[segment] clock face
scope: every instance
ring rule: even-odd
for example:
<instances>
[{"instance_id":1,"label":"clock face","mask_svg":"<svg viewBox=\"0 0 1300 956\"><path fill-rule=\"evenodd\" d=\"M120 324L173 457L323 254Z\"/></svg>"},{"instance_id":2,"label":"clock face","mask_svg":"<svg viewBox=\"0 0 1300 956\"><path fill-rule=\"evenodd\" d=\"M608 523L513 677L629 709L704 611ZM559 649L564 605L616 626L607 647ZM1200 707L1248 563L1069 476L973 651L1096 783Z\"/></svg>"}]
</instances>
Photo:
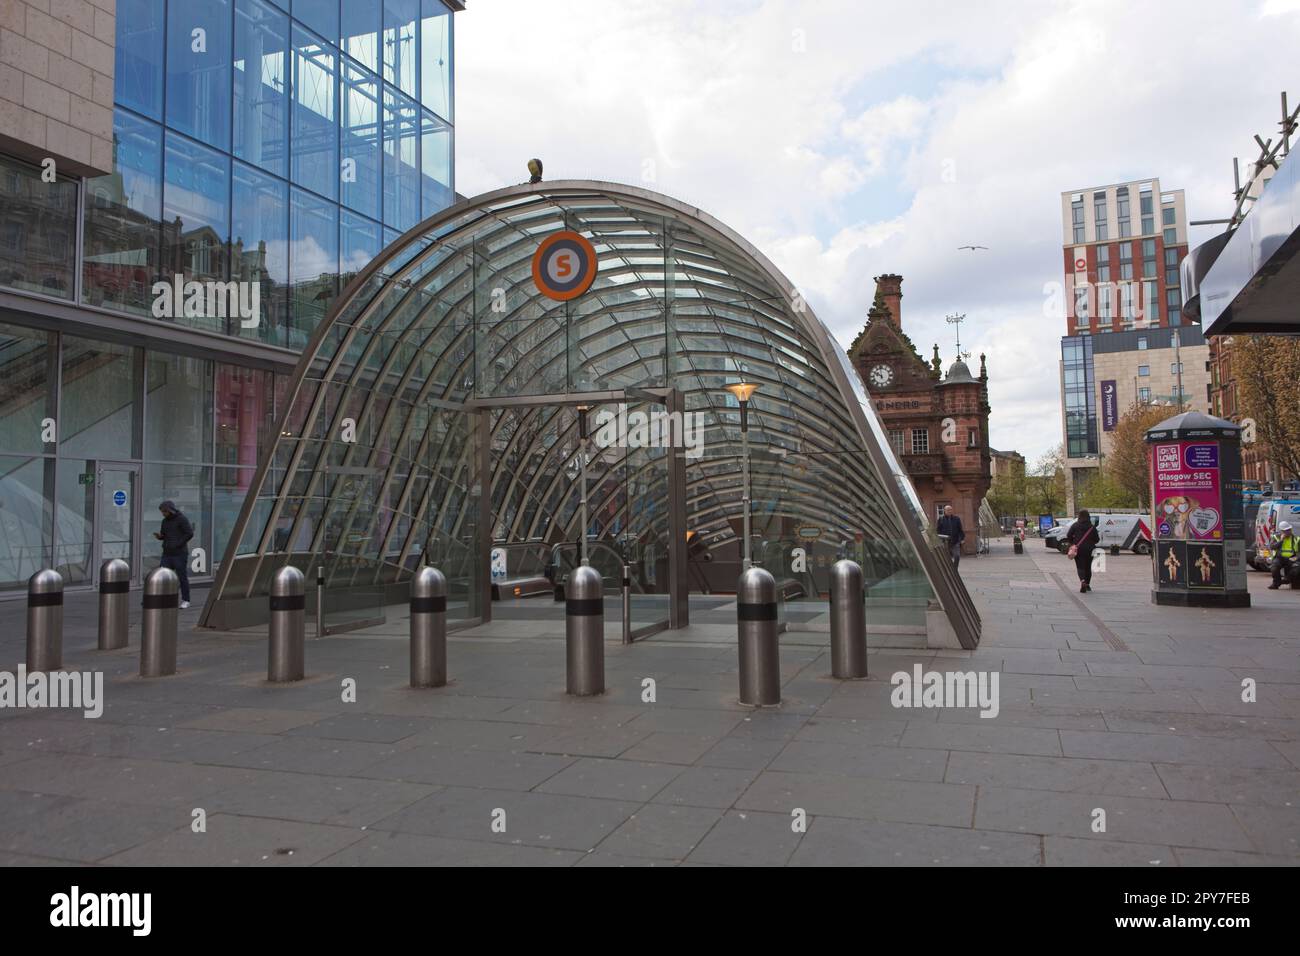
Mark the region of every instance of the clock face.
<instances>
[{"instance_id":1,"label":"clock face","mask_svg":"<svg viewBox=\"0 0 1300 956\"><path fill-rule=\"evenodd\" d=\"M893 369L886 365L876 365L871 370L869 376L871 384L876 387L886 387L893 381Z\"/></svg>"}]
</instances>

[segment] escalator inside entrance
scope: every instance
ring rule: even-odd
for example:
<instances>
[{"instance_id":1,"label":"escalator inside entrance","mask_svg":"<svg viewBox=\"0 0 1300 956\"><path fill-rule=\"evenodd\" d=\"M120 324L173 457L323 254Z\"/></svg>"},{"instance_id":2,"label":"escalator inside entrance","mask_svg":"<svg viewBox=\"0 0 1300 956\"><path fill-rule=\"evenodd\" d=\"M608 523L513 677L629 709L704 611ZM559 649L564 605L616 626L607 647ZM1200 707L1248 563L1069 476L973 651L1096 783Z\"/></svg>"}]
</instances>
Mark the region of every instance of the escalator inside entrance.
<instances>
[{"instance_id":1,"label":"escalator inside entrance","mask_svg":"<svg viewBox=\"0 0 1300 956\"><path fill-rule=\"evenodd\" d=\"M602 575L607 636L634 638L668 627L670 586L668 542L669 450L663 428L665 412L662 403L631 399L584 405L515 405L491 410L492 525L490 564L493 619L563 622L565 589L572 573L584 560Z\"/></svg>"}]
</instances>

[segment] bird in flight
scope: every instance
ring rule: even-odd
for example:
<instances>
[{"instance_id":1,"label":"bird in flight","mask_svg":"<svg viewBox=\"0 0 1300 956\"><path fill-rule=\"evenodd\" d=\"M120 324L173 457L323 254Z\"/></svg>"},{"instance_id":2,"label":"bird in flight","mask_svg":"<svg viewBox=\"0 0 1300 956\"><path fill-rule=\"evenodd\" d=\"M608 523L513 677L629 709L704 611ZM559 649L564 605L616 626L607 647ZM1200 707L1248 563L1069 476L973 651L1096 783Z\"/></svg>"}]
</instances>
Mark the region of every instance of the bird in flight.
<instances>
[{"instance_id":1,"label":"bird in flight","mask_svg":"<svg viewBox=\"0 0 1300 956\"><path fill-rule=\"evenodd\" d=\"M973 251L979 249L988 250L988 247L980 245L964 245L957 248L960 250L958 251L968 249Z\"/></svg>"}]
</instances>

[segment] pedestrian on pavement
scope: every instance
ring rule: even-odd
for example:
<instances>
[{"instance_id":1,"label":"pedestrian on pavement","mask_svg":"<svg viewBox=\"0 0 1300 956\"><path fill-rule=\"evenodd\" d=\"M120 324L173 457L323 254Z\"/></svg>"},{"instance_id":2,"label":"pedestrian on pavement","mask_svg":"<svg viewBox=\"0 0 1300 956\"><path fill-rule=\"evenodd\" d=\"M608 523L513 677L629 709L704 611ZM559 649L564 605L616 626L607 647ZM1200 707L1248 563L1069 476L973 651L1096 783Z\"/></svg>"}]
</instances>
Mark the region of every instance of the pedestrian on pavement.
<instances>
[{"instance_id":1,"label":"pedestrian on pavement","mask_svg":"<svg viewBox=\"0 0 1300 956\"><path fill-rule=\"evenodd\" d=\"M1280 522L1276 534L1272 541L1273 556L1270 565L1273 580L1268 589L1279 589L1284 579L1291 580L1300 557L1300 544L1289 522ZM1292 588L1296 589L1296 583L1292 582Z\"/></svg>"},{"instance_id":2,"label":"pedestrian on pavement","mask_svg":"<svg viewBox=\"0 0 1300 956\"><path fill-rule=\"evenodd\" d=\"M163 516L160 532L154 532L154 537L162 542L162 552L161 566L170 569L178 575L180 589L180 608L190 607L190 588L188 578L188 542L195 536L192 524L186 516L176 508L175 502L169 499L161 502L159 509Z\"/></svg>"},{"instance_id":3,"label":"pedestrian on pavement","mask_svg":"<svg viewBox=\"0 0 1300 956\"><path fill-rule=\"evenodd\" d=\"M1080 581L1080 593L1091 592L1092 562L1093 551L1099 542L1099 535L1087 510L1083 509L1078 512L1077 520L1071 526L1066 536L1070 546L1067 554L1075 560L1077 573Z\"/></svg>"},{"instance_id":4,"label":"pedestrian on pavement","mask_svg":"<svg viewBox=\"0 0 1300 956\"><path fill-rule=\"evenodd\" d=\"M955 514L951 505L946 505L943 510L943 515L938 521L936 530L939 535L945 536L950 558L956 570L959 566L961 555L961 544L964 539L965 534L960 517Z\"/></svg>"}]
</instances>

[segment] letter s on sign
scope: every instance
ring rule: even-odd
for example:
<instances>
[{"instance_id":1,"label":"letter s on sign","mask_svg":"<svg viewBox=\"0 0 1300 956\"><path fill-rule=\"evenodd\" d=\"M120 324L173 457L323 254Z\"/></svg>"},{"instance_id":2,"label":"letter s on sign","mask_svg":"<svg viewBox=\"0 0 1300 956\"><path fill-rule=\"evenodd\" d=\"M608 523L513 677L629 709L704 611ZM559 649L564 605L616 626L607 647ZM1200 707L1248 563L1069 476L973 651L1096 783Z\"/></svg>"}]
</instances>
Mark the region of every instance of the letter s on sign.
<instances>
[{"instance_id":1,"label":"letter s on sign","mask_svg":"<svg viewBox=\"0 0 1300 956\"><path fill-rule=\"evenodd\" d=\"M572 270L569 253L562 253L556 260L556 273L561 278L566 278L571 274Z\"/></svg>"}]
</instances>

